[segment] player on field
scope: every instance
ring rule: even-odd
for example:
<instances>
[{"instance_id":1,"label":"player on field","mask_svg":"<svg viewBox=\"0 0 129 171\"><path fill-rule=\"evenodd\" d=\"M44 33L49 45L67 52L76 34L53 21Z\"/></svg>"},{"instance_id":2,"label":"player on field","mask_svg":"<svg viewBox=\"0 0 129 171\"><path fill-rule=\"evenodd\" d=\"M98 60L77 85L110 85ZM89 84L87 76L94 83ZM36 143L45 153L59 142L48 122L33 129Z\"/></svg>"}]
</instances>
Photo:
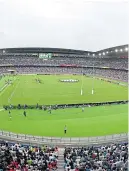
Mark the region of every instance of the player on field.
<instances>
[{"instance_id":1,"label":"player on field","mask_svg":"<svg viewBox=\"0 0 129 171\"><path fill-rule=\"evenodd\" d=\"M23 114L26 118L26 111L24 111Z\"/></svg>"},{"instance_id":2,"label":"player on field","mask_svg":"<svg viewBox=\"0 0 129 171\"><path fill-rule=\"evenodd\" d=\"M51 114L51 105L48 110L49 114Z\"/></svg>"},{"instance_id":3,"label":"player on field","mask_svg":"<svg viewBox=\"0 0 129 171\"><path fill-rule=\"evenodd\" d=\"M84 104L82 107L82 112L84 112Z\"/></svg>"},{"instance_id":4,"label":"player on field","mask_svg":"<svg viewBox=\"0 0 129 171\"><path fill-rule=\"evenodd\" d=\"M11 118L11 113L10 109L8 113L9 115L10 120L12 117Z\"/></svg>"}]
</instances>

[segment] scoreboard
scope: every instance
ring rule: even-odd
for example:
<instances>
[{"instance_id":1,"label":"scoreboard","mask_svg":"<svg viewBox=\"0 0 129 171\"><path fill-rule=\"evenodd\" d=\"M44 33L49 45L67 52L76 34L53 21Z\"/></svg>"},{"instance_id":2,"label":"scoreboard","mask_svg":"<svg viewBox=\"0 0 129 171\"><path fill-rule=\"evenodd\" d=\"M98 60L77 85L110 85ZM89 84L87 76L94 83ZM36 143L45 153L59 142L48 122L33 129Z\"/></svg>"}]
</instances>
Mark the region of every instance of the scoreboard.
<instances>
[{"instance_id":1,"label":"scoreboard","mask_svg":"<svg viewBox=\"0 0 129 171\"><path fill-rule=\"evenodd\" d=\"M51 59L52 57L52 53L40 53L39 56L40 59Z\"/></svg>"}]
</instances>

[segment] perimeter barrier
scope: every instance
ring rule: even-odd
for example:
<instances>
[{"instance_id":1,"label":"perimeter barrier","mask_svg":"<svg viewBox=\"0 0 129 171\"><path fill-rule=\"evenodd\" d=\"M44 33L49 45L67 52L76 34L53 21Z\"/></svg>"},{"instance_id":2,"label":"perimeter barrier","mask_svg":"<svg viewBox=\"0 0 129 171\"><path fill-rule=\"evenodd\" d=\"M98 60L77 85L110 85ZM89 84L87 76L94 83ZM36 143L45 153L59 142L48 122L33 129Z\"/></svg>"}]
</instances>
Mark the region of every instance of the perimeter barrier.
<instances>
[{"instance_id":1,"label":"perimeter barrier","mask_svg":"<svg viewBox=\"0 0 129 171\"><path fill-rule=\"evenodd\" d=\"M128 134L126 133L116 134L104 136L90 137L47 137L35 136L22 134L18 134L6 131L0 130L0 139L2 139L8 141L13 141L21 143L26 143L32 145L43 145L41 144L48 145L66 146L73 146L96 145L111 143L121 142L125 142L128 141Z\"/></svg>"}]
</instances>

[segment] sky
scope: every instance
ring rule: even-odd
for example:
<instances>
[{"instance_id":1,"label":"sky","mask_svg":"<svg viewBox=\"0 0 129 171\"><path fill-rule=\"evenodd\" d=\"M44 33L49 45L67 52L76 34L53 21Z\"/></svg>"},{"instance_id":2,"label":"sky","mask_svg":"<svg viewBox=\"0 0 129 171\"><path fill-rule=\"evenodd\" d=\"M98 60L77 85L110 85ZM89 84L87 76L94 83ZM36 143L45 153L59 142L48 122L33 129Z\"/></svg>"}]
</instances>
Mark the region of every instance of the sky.
<instances>
[{"instance_id":1,"label":"sky","mask_svg":"<svg viewBox=\"0 0 129 171\"><path fill-rule=\"evenodd\" d=\"M0 0L0 48L27 47L41 47L64 48L91 51L95 51L119 45L128 44L129 34L129 25L128 21L129 15L129 5L128 0L111 0L94 0L90 1L86 0Z\"/></svg>"}]
</instances>

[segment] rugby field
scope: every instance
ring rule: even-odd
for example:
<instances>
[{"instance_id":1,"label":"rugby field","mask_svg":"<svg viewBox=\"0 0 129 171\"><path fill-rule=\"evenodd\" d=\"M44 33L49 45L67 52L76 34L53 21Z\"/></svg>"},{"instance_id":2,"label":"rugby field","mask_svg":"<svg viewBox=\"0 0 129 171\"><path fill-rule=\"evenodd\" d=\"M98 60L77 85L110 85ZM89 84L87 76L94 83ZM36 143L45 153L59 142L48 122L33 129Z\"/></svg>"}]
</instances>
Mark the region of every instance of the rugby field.
<instances>
[{"instance_id":1,"label":"rugby field","mask_svg":"<svg viewBox=\"0 0 129 171\"><path fill-rule=\"evenodd\" d=\"M33 105L38 103L41 104L70 104L77 103L98 102L110 101L121 100L127 100L128 98L128 87L126 86L122 86L103 81L84 76L62 75L21 75L23 76L10 77L11 80L13 80L13 84L6 87L0 92L0 106L2 106L8 104L31 104ZM61 79L76 79L80 81L76 83L67 83L58 81ZM5 87L5 80L7 80L7 76L1 80L0 81L0 91L4 85ZM81 85L83 88L83 94L82 96L80 95L81 91ZM41 80L41 83L35 82L37 78ZM92 85L94 88L94 93L92 96Z\"/></svg>"}]
</instances>

